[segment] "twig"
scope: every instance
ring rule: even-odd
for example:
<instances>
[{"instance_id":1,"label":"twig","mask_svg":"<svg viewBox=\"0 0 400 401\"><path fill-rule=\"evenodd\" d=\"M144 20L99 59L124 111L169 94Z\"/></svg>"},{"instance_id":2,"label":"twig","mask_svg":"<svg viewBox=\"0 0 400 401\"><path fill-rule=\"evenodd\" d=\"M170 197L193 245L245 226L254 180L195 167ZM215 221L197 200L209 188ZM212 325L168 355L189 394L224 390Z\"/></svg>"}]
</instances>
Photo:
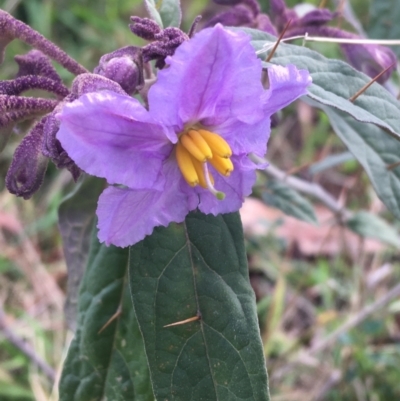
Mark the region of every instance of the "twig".
<instances>
[{"instance_id":1,"label":"twig","mask_svg":"<svg viewBox=\"0 0 400 401\"><path fill-rule=\"evenodd\" d=\"M303 45L307 42L320 42L327 43L350 44L365 44L391 46L400 46L400 39L387 39L389 40L381 39L367 39L359 38L361 39L345 38L317 37L310 36L306 33L303 35L298 35L281 39L280 42L281 43L287 42L298 39L303 39ZM257 56L258 55L270 50L270 49L276 45L276 41L266 43L262 48L256 51Z\"/></svg>"},{"instance_id":2,"label":"twig","mask_svg":"<svg viewBox=\"0 0 400 401\"><path fill-rule=\"evenodd\" d=\"M288 186L298 191L311 196L323 203L326 207L343 220L346 221L351 217L352 213L343 207L337 200L318 184L309 182L289 175L264 159L253 155L253 159L258 163L268 163L268 167L264 170L265 174L278 180L283 182Z\"/></svg>"},{"instance_id":3,"label":"twig","mask_svg":"<svg viewBox=\"0 0 400 401\"><path fill-rule=\"evenodd\" d=\"M313 346L307 354L313 355L330 346L335 343L338 338L344 333L357 326L363 321L370 315L387 304L392 300L400 296L400 282L390 290L383 296L371 304L366 306L356 315L347 320L344 324L325 338Z\"/></svg>"},{"instance_id":4,"label":"twig","mask_svg":"<svg viewBox=\"0 0 400 401\"><path fill-rule=\"evenodd\" d=\"M35 351L32 347L10 329L7 325L5 321L5 315L3 310L0 306L0 330L6 339L26 355L53 383L56 377L56 374L53 368L46 363Z\"/></svg>"}]
</instances>

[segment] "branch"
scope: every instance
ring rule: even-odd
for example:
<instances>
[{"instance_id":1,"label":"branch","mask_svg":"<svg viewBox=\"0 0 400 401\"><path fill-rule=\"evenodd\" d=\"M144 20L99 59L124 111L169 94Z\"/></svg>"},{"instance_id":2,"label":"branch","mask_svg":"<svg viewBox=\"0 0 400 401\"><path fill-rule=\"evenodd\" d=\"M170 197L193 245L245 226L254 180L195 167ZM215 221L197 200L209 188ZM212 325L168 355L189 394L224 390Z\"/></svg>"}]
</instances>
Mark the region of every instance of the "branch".
<instances>
[{"instance_id":1,"label":"branch","mask_svg":"<svg viewBox=\"0 0 400 401\"><path fill-rule=\"evenodd\" d=\"M371 304L366 306L356 315L350 318L341 326L325 338L317 343L310 349L309 354L312 355L334 344L336 341L342 334L347 332L358 325L363 321L370 315L378 310L387 304L392 300L400 296L400 282L390 290L383 296Z\"/></svg>"},{"instance_id":2,"label":"branch","mask_svg":"<svg viewBox=\"0 0 400 401\"><path fill-rule=\"evenodd\" d=\"M6 339L27 356L50 380L54 383L56 375L54 369L45 362L35 351L31 346L20 337L11 330L7 325L5 321L5 314L2 308L0 306L0 330Z\"/></svg>"},{"instance_id":3,"label":"branch","mask_svg":"<svg viewBox=\"0 0 400 401\"><path fill-rule=\"evenodd\" d=\"M287 175L287 173L260 157L253 155L252 157L255 162L261 164L268 163L268 166L263 170L265 174L271 177L283 182L288 186L298 191L311 196L321 202L339 218L343 221L347 220L351 217L352 213L346 209L330 194L322 187L318 184L309 182L292 176Z\"/></svg>"}]
</instances>

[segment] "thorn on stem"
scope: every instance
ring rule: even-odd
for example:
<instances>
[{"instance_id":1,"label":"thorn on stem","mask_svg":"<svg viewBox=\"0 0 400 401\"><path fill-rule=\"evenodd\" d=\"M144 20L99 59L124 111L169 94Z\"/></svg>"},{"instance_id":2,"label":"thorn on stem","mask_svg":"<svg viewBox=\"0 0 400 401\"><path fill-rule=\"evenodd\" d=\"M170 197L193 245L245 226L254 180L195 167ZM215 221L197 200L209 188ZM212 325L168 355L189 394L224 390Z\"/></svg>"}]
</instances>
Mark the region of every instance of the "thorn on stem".
<instances>
[{"instance_id":1,"label":"thorn on stem","mask_svg":"<svg viewBox=\"0 0 400 401\"><path fill-rule=\"evenodd\" d=\"M192 322L197 321L201 319L201 316L199 312L198 313L196 316L180 321L165 325L164 328L169 327L186 324Z\"/></svg>"},{"instance_id":2,"label":"thorn on stem","mask_svg":"<svg viewBox=\"0 0 400 401\"><path fill-rule=\"evenodd\" d=\"M365 85L358 91L352 96L348 99L351 102L353 102L363 93L375 82L385 73L394 66L397 62L397 59L396 62L393 63L387 67L387 68L382 71L369 82Z\"/></svg>"},{"instance_id":3,"label":"thorn on stem","mask_svg":"<svg viewBox=\"0 0 400 401\"><path fill-rule=\"evenodd\" d=\"M98 332L97 334L99 334L105 330L108 326L122 314L122 309L120 305L117 310L110 318L102 327Z\"/></svg>"},{"instance_id":4,"label":"thorn on stem","mask_svg":"<svg viewBox=\"0 0 400 401\"><path fill-rule=\"evenodd\" d=\"M271 60L278 46L284 35L288 29L292 21L292 19L290 19L280 34L277 41L272 49L270 54L268 56L265 61L268 62Z\"/></svg>"},{"instance_id":5,"label":"thorn on stem","mask_svg":"<svg viewBox=\"0 0 400 401\"><path fill-rule=\"evenodd\" d=\"M396 162L386 166L386 169L390 171L391 170L395 169L395 168L400 166L400 161Z\"/></svg>"}]
</instances>

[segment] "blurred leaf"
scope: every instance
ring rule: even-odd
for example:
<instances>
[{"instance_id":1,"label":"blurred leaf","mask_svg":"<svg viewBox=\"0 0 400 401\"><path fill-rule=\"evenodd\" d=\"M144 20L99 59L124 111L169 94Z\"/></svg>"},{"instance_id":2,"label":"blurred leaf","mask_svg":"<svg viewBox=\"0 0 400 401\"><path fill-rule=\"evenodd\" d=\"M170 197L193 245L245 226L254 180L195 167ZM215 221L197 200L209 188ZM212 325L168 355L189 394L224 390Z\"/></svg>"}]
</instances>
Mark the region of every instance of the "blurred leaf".
<instances>
[{"instance_id":1,"label":"blurred leaf","mask_svg":"<svg viewBox=\"0 0 400 401\"><path fill-rule=\"evenodd\" d=\"M286 214L307 222L317 224L318 223L312 204L305 198L296 191L283 183L273 180L269 180L267 186L267 191L262 193L262 198L265 203L282 211Z\"/></svg>"},{"instance_id":2,"label":"blurred leaf","mask_svg":"<svg viewBox=\"0 0 400 401\"><path fill-rule=\"evenodd\" d=\"M61 401L101 401L106 399L121 401L154 401L152 393L142 339L132 305L127 285L128 248L107 247L98 243L95 229L89 259L79 296L79 315L78 324L75 336L70 346L64 366L59 389Z\"/></svg>"},{"instance_id":3,"label":"blurred leaf","mask_svg":"<svg viewBox=\"0 0 400 401\"><path fill-rule=\"evenodd\" d=\"M94 177L85 176L83 179L71 194L66 197L59 206L59 224L60 230L63 240L63 248L67 266L68 272L67 295L65 309L66 320L71 329L75 331L79 287L83 274L89 251L91 234L94 221L98 198L104 187L104 180Z\"/></svg>"},{"instance_id":4,"label":"blurred leaf","mask_svg":"<svg viewBox=\"0 0 400 401\"><path fill-rule=\"evenodd\" d=\"M348 100L372 79L356 70L344 61L328 59L316 52L301 46L289 45L284 43L280 43L270 63L286 66L292 63L299 68L306 69L310 72L313 82L308 89L308 97L323 105L330 106L352 116L357 121L373 124L383 129L392 136L400 140L400 102L378 83L372 84L366 91L353 102ZM256 50L262 49L264 45L270 45L274 39L269 35L257 30L247 29L242 29L253 37L252 43ZM269 64L264 63L267 67Z\"/></svg>"},{"instance_id":5,"label":"blurred leaf","mask_svg":"<svg viewBox=\"0 0 400 401\"><path fill-rule=\"evenodd\" d=\"M399 161L400 157L400 142L386 135L377 126L370 124L364 124L357 121L347 114L338 110L307 100L308 103L323 110L327 114L336 133L364 168L370 179L380 199L394 215L400 218L400 166L392 169L386 168L390 165Z\"/></svg>"},{"instance_id":6,"label":"blurred leaf","mask_svg":"<svg viewBox=\"0 0 400 401\"><path fill-rule=\"evenodd\" d=\"M158 0L157 5L163 24L164 28L169 27L179 27L181 22L182 15L180 3L180 0Z\"/></svg>"},{"instance_id":7,"label":"blurred leaf","mask_svg":"<svg viewBox=\"0 0 400 401\"><path fill-rule=\"evenodd\" d=\"M153 19L162 29L163 27L163 23L157 6L156 3L157 0L144 0L144 3L147 10L151 19Z\"/></svg>"},{"instance_id":8,"label":"blurred leaf","mask_svg":"<svg viewBox=\"0 0 400 401\"><path fill-rule=\"evenodd\" d=\"M270 8L270 0L259 0L259 3L261 7L262 12L268 14L269 14Z\"/></svg>"},{"instance_id":9,"label":"blurred leaf","mask_svg":"<svg viewBox=\"0 0 400 401\"><path fill-rule=\"evenodd\" d=\"M355 159L351 152L346 151L339 154L335 154L327 156L322 160L312 164L308 170L311 175L318 174L326 170L337 166L348 161Z\"/></svg>"},{"instance_id":10,"label":"blurred leaf","mask_svg":"<svg viewBox=\"0 0 400 401\"><path fill-rule=\"evenodd\" d=\"M32 393L29 389L26 389L15 383L9 383L1 381L0 382L0 399L3 400L14 400L12 399L18 400L22 399L27 400L34 400L34 397Z\"/></svg>"},{"instance_id":11,"label":"blurred leaf","mask_svg":"<svg viewBox=\"0 0 400 401\"><path fill-rule=\"evenodd\" d=\"M144 0L145 5L148 12L151 17L162 28L171 27L179 27L180 25L182 14L179 0Z\"/></svg>"},{"instance_id":12,"label":"blurred leaf","mask_svg":"<svg viewBox=\"0 0 400 401\"><path fill-rule=\"evenodd\" d=\"M376 39L400 39L400 2L396 0L373 0L369 12L370 17L369 22L369 37ZM400 46L392 46L392 50L400 57Z\"/></svg>"},{"instance_id":13,"label":"blurred leaf","mask_svg":"<svg viewBox=\"0 0 400 401\"><path fill-rule=\"evenodd\" d=\"M263 334L264 351L266 355L269 355L273 344L271 340L275 332L279 326L281 322L285 304L286 284L285 278L283 274L281 274L276 282L270 305L268 310L268 314L266 328Z\"/></svg>"},{"instance_id":14,"label":"blurred leaf","mask_svg":"<svg viewBox=\"0 0 400 401\"><path fill-rule=\"evenodd\" d=\"M346 223L351 230L364 237L374 238L394 246L397 248L400 248L400 238L395 229L386 223L386 222L376 215L365 211L361 211L353 215Z\"/></svg>"},{"instance_id":15,"label":"blurred leaf","mask_svg":"<svg viewBox=\"0 0 400 401\"><path fill-rule=\"evenodd\" d=\"M209 400L254 401L269 400L265 364L258 326L254 294L250 286L240 218L238 213L214 216L194 212L189 214L183 224L170 224L167 228L157 227L152 234L130 249L130 285L135 309L146 347L155 395L158 400ZM171 327L163 326L197 316L199 312L201 320Z\"/></svg>"}]
</instances>

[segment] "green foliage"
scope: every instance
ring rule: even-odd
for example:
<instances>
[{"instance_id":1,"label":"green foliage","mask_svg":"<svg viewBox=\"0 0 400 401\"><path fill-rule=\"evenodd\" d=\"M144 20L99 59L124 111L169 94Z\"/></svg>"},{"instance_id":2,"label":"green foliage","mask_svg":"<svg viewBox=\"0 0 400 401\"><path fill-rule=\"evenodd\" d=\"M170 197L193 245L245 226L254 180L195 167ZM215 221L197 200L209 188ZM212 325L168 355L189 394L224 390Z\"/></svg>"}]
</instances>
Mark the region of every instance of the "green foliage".
<instances>
[{"instance_id":1,"label":"green foliage","mask_svg":"<svg viewBox=\"0 0 400 401\"><path fill-rule=\"evenodd\" d=\"M127 283L128 250L111 246L107 247L98 243L96 230L94 230L90 255L81 287L79 297L79 312L77 330L73 341L70 346L60 382L60 401L80 401L108 399L117 400L132 400L149 401L153 400L144 350L128 290Z\"/></svg>"},{"instance_id":2,"label":"green foliage","mask_svg":"<svg viewBox=\"0 0 400 401\"><path fill-rule=\"evenodd\" d=\"M370 19L368 33L370 38L388 40L390 39L395 40L399 40L400 36L400 27L399 23L400 17L400 3L395 0L372 0L371 6L369 9L369 15ZM400 57L400 46L393 46L392 48L395 53Z\"/></svg>"},{"instance_id":3,"label":"green foliage","mask_svg":"<svg viewBox=\"0 0 400 401\"><path fill-rule=\"evenodd\" d=\"M338 60L330 60L317 53L306 48L292 45L281 44L272 60L274 64L285 65L292 63L301 68L305 68L310 71L313 81L305 100L313 106L322 109L327 114L336 133L363 166L372 182L380 198L396 217L400 217L400 167L390 168L391 164L397 163L400 152L400 136L398 132L400 125L400 102L381 86L375 83L353 102L348 100L363 87L370 79L362 73L357 71L345 63ZM269 36L259 31L245 30L252 35L254 48L259 50L269 43Z\"/></svg>"},{"instance_id":4,"label":"green foliage","mask_svg":"<svg viewBox=\"0 0 400 401\"><path fill-rule=\"evenodd\" d=\"M390 226L383 220L374 214L363 211L357 213L348 220L346 224L351 229L355 232L364 237L376 238L393 246L400 249L400 238L395 229Z\"/></svg>"},{"instance_id":5,"label":"green foliage","mask_svg":"<svg viewBox=\"0 0 400 401\"><path fill-rule=\"evenodd\" d=\"M372 84L364 93L353 102L349 99L370 82L370 78L356 70L346 63L339 60L328 59L316 52L304 47L281 43L271 61L274 64L282 65L293 64L299 68L303 68L309 71L313 81L312 85L308 89L308 97L321 104L332 107L352 116L357 121L376 125L400 141L399 129L400 125L400 102L378 83ZM252 43L257 51L272 43L271 36L260 31L245 29L252 37Z\"/></svg>"},{"instance_id":6,"label":"green foliage","mask_svg":"<svg viewBox=\"0 0 400 401\"><path fill-rule=\"evenodd\" d=\"M76 324L77 302L79 287L84 271L88 256L91 236L95 219L95 212L97 205L98 198L104 187L104 181L95 177L84 177L72 193L65 198L60 204L58 213L60 230L63 240L63 248L68 271L68 293L65 308L66 319L70 327L75 328Z\"/></svg>"},{"instance_id":7,"label":"green foliage","mask_svg":"<svg viewBox=\"0 0 400 401\"><path fill-rule=\"evenodd\" d=\"M262 198L265 203L273 207L275 207L281 210L286 214L310 223L317 224L317 221L312 204L305 198L296 191L283 183L271 179L266 185L266 189L262 194Z\"/></svg>"},{"instance_id":8,"label":"green foliage","mask_svg":"<svg viewBox=\"0 0 400 401\"><path fill-rule=\"evenodd\" d=\"M254 297L249 280L240 219L237 213L215 217L198 213L190 213L184 224L172 224L167 228L157 228L152 235L130 249L130 282L133 302L144 340L152 378L156 399L191 400L269 400L266 371L259 334ZM200 320L172 327L164 326L196 316L200 316Z\"/></svg>"},{"instance_id":9,"label":"green foliage","mask_svg":"<svg viewBox=\"0 0 400 401\"><path fill-rule=\"evenodd\" d=\"M400 153L400 142L389 136L375 125L361 123L355 120L345 113L330 107L319 105L313 101L313 106L323 109L330 119L332 126L336 133L364 168L370 179L378 195L382 201L394 215L400 218L400 166L391 169L390 166L398 161L398 156Z\"/></svg>"},{"instance_id":10,"label":"green foliage","mask_svg":"<svg viewBox=\"0 0 400 401\"><path fill-rule=\"evenodd\" d=\"M145 0L144 2L149 14L150 14L151 18L155 20L161 28L165 28L170 26L175 27L179 27L181 20L181 16L180 0Z\"/></svg>"}]
</instances>

